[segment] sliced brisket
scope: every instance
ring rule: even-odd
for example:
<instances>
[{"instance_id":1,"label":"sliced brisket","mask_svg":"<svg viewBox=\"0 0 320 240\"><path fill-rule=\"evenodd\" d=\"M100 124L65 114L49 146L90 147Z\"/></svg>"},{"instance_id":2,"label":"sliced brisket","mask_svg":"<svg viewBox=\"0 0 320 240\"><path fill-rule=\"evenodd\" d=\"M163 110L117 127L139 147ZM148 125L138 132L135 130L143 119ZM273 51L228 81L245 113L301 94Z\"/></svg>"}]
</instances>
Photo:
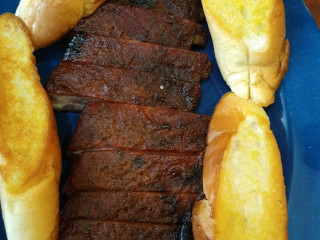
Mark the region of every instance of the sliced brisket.
<instances>
[{"instance_id":1,"label":"sliced brisket","mask_svg":"<svg viewBox=\"0 0 320 240\"><path fill-rule=\"evenodd\" d=\"M191 211L194 203L197 197L197 194L183 194L161 193L139 192L78 192L70 195L62 208L62 214L65 219L81 219L83 218L95 220L108 220L125 221L149 223L172 224L178 224L186 221L186 217Z\"/></svg>"},{"instance_id":2,"label":"sliced brisket","mask_svg":"<svg viewBox=\"0 0 320 240\"><path fill-rule=\"evenodd\" d=\"M211 64L208 60L206 54L183 49L172 48L155 44L126 39L113 38L100 35L88 34L82 33L84 34L77 34L70 43L70 46L65 55L64 61L81 62L85 62L107 67L118 67L136 70L139 71L154 72L166 77L185 80L205 78L209 76L211 69Z\"/></svg>"},{"instance_id":3,"label":"sliced brisket","mask_svg":"<svg viewBox=\"0 0 320 240\"><path fill-rule=\"evenodd\" d=\"M103 6L94 14L81 21L72 34L73 38L63 60L51 75L47 85L47 90L56 109L80 111L85 105L69 148L74 160L69 177L63 190L65 201L61 209L61 218L60 239L65 240L135 239L164 240L192 239L191 227L191 210L201 188L202 157L206 144L206 139L209 117L179 110L193 110L200 99L200 80L208 77L212 66L205 54L188 50L192 44L204 45L206 38L206 33L200 25L191 21L199 22L204 19L200 0L112 0Z\"/></svg>"},{"instance_id":4,"label":"sliced brisket","mask_svg":"<svg viewBox=\"0 0 320 240\"><path fill-rule=\"evenodd\" d=\"M201 3L201 0L111 0L110 3L122 5L135 6L146 8L153 11L158 12L165 15L171 14L179 17L189 19L196 22L201 22L205 19Z\"/></svg>"},{"instance_id":5,"label":"sliced brisket","mask_svg":"<svg viewBox=\"0 0 320 240\"><path fill-rule=\"evenodd\" d=\"M173 47L189 49L192 44L199 45L204 45L206 42L206 32L202 27L202 26L186 19L182 19L172 16L156 14L146 9L133 7L115 5L111 4L106 4L101 7L93 14L86 18L82 19L74 30L76 32L84 32L92 34L98 34L113 37L127 38L137 40L144 42L149 42Z\"/></svg>"},{"instance_id":6,"label":"sliced brisket","mask_svg":"<svg viewBox=\"0 0 320 240\"><path fill-rule=\"evenodd\" d=\"M165 151L175 153L185 153L183 154L198 153L204 151L206 144L206 137L209 120L208 116L202 115L170 109L146 107L142 106L123 104L97 103L89 103L80 117L78 124L69 148L70 152L83 150L113 148L154 151Z\"/></svg>"},{"instance_id":7,"label":"sliced brisket","mask_svg":"<svg viewBox=\"0 0 320 240\"><path fill-rule=\"evenodd\" d=\"M50 75L46 88L52 100L53 107L58 110L62 110L81 111L87 102L97 100L112 102L129 103L141 105L164 107L190 111L194 109L199 101L201 92L199 81L190 82L167 78L155 73L145 72L119 68L107 68L87 63L74 63L69 61L62 62Z\"/></svg>"},{"instance_id":8,"label":"sliced brisket","mask_svg":"<svg viewBox=\"0 0 320 240\"><path fill-rule=\"evenodd\" d=\"M93 220L69 220L64 223L60 230L60 240L128 240L177 240L180 233L181 226L175 225L147 224L143 223L121 222L115 221L111 221L103 220L105 221Z\"/></svg>"},{"instance_id":9,"label":"sliced brisket","mask_svg":"<svg viewBox=\"0 0 320 240\"><path fill-rule=\"evenodd\" d=\"M166 192L199 193L202 188L201 182L202 170L202 154L194 156L172 156L165 154L155 154L126 152L119 150L111 150L107 151L102 151L86 152L75 155L75 161L73 162L72 169L64 189L64 193L71 193L75 191L94 190L118 190L137 191Z\"/></svg>"}]
</instances>

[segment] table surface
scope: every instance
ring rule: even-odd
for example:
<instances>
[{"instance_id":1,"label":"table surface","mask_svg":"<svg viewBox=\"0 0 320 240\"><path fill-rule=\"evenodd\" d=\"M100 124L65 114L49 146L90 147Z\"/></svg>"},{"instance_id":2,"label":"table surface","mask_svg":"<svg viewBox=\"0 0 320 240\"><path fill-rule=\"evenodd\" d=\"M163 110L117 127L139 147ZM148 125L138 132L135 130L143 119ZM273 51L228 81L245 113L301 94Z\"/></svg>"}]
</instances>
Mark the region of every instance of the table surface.
<instances>
[{"instance_id":1,"label":"table surface","mask_svg":"<svg viewBox=\"0 0 320 240\"><path fill-rule=\"evenodd\" d=\"M320 30L320 0L304 0L304 1L310 12L314 18L317 23L317 24Z\"/></svg>"}]
</instances>

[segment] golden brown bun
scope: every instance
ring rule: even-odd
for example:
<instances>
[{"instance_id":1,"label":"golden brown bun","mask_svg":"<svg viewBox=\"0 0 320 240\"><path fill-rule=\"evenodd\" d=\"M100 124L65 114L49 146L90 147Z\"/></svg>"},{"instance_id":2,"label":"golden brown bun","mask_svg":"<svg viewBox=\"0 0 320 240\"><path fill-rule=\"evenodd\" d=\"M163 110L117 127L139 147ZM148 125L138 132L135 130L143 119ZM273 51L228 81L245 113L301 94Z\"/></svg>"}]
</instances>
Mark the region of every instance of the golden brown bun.
<instances>
[{"instance_id":1,"label":"golden brown bun","mask_svg":"<svg viewBox=\"0 0 320 240\"><path fill-rule=\"evenodd\" d=\"M203 199L203 200L195 202L192 213L192 227L193 235L195 240L214 240L214 220L211 216L211 209L206 199Z\"/></svg>"},{"instance_id":2,"label":"golden brown bun","mask_svg":"<svg viewBox=\"0 0 320 240\"><path fill-rule=\"evenodd\" d=\"M242 98L246 99L250 99L260 106L268 106L274 102L274 94L278 87L288 68L289 48L289 42L285 38L285 13L282 0L272 0L268 1L262 0L254 1L234 0L230 1L220 0L202 0L203 7L213 41L215 54L216 59L223 78L230 87L232 91Z\"/></svg>"},{"instance_id":3,"label":"golden brown bun","mask_svg":"<svg viewBox=\"0 0 320 240\"><path fill-rule=\"evenodd\" d=\"M281 159L276 141L270 129L269 119L263 109L252 102L238 97L233 93L226 93L216 107L209 126L208 135L208 144L204 158L203 175L203 184L204 192L211 210L209 214L214 220L214 240L244 239L248 240L255 239L264 240L287 239L287 209ZM202 238L194 238L198 240Z\"/></svg>"},{"instance_id":4,"label":"golden brown bun","mask_svg":"<svg viewBox=\"0 0 320 240\"><path fill-rule=\"evenodd\" d=\"M61 168L61 155L55 120L49 99L41 84L35 65L35 59L32 54L33 50L32 42L25 24L15 15L6 13L0 16L0 135L0 192L2 212L7 234L8 240L33 240L56 239L58 231L59 193L59 183Z\"/></svg>"},{"instance_id":5,"label":"golden brown bun","mask_svg":"<svg viewBox=\"0 0 320 240\"><path fill-rule=\"evenodd\" d=\"M94 12L105 0L21 0L15 14L23 19L30 30L32 38L35 48L44 47L58 40L77 24L80 19Z\"/></svg>"}]
</instances>

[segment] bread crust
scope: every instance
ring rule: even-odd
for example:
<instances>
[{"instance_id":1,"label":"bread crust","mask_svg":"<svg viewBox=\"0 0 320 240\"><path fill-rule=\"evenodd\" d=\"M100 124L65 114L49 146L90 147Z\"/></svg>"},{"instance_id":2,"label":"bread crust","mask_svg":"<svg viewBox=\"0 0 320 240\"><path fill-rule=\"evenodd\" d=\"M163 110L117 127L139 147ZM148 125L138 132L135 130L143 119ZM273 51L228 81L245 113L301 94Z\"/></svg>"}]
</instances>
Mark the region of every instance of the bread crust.
<instances>
[{"instance_id":1,"label":"bread crust","mask_svg":"<svg viewBox=\"0 0 320 240\"><path fill-rule=\"evenodd\" d=\"M3 217L8 239L29 240L57 239L59 214L59 184L61 168L61 153L55 120L49 99L41 84L35 65L35 59L32 54L33 47L29 32L23 21L14 15L6 13L0 16L0 43L2 51L0 53L0 74L1 78L0 83L0 126L0 194Z\"/></svg>"},{"instance_id":2,"label":"bread crust","mask_svg":"<svg viewBox=\"0 0 320 240\"><path fill-rule=\"evenodd\" d=\"M267 39L262 46L258 46L253 39L241 37L237 37L231 30L227 29L221 19L219 19L207 0L202 0L205 14L213 42L216 59L221 73L224 79L234 93L240 97L246 99L250 99L260 106L268 106L274 102L274 94L278 87L288 68L289 50L289 42L285 38L286 31L285 28L285 17L284 6L282 0L273 0L273 7L271 11L269 24L270 29L267 33Z\"/></svg>"},{"instance_id":3,"label":"bread crust","mask_svg":"<svg viewBox=\"0 0 320 240\"><path fill-rule=\"evenodd\" d=\"M93 13L105 0L21 0L15 14L22 19L30 30L33 43L36 48L44 47L49 45L58 40L71 29L76 26L76 25L80 19Z\"/></svg>"},{"instance_id":4,"label":"bread crust","mask_svg":"<svg viewBox=\"0 0 320 240\"><path fill-rule=\"evenodd\" d=\"M217 240L222 239L273 239L272 234L277 233L277 239L288 239L287 226L287 210L284 181L282 173L281 158L276 141L270 129L270 125L268 117L262 108L255 105L252 101L239 98L233 93L227 93L222 98L216 107L209 125L208 136L207 140L208 144L206 149L203 166L203 187L205 196L208 201L209 209L205 207L205 202L201 203L202 208L196 205L193 211L193 216L199 216L193 219L194 240L209 239L200 236L208 235L208 225L206 226L197 220L206 216L210 216L214 222L211 225L214 230L214 238ZM242 181L243 177L238 178L227 170L232 166L237 175L252 173L252 169L248 168L250 164L246 165L248 161L254 161L253 164L259 168L258 175L269 176L263 179L263 190L260 185L256 184L256 188L260 197L262 197L262 214L258 212L255 216L259 217L258 226L254 226L255 231L248 230L252 226L246 226L242 221L237 222L238 216L241 220L243 212L239 210L238 199L231 190L225 190L237 188L235 182L241 186L251 181L255 182L261 180L261 177L254 178L253 176ZM244 157L234 150L234 143L238 141L245 143L249 141L250 135L245 138L241 137L241 132L246 134L252 130L250 124L250 129L243 128L244 124L250 118L254 119L252 127L257 126L262 137L259 141L258 137L254 137L255 142L261 141L261 149L265 145L265 157L262 163L256 162L256 158L250 157L251 151L246 145L240 143L239 149L244 149L248 154ZM231 165L227 168L227 163L232 157L232 150L235 154L238 163L237 167ZM251 210L251 206L245 201L246 207L250 209L244 211L245 218L256 210ZM247 189L238 188L242 195L247 194ZM237 232L240 228L243 233L240 238ZM256 231L260 231L259 236L253 235L247 237L251 234L257 234ZM229 175L231 183L225 182ZM229 200L224 199L227 194ZM234 234L231 238L227 236ZM227 220L228 224L224 224Z\"/></svg>"},{"instance_id":5,"label":"bread crust","mask_svg":"<svg viewBox=\"0 0 320 240\"><path fill-rule=\"evenodd\" d=\"M192 212L192 226L193 236L195 240L214 240L214 220L211 216L211 209L206 199L202 199L202 200L195 202Z\"/></svg>"}]
</instances>

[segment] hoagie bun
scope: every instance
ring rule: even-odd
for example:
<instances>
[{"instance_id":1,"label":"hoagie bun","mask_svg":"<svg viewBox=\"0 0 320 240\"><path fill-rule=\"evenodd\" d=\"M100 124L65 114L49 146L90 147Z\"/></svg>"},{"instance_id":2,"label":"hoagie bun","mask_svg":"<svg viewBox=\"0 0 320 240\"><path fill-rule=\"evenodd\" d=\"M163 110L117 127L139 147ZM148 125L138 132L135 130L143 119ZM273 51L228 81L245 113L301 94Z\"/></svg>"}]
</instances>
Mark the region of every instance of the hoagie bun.
<instances>
[{"instance_id":1,"label":"hoagie bun","mask_svg":"<svg viewBox=\"0 0 320 240\"><path fill-rule=\"evenodd\" d=\"M59 204L59 183L61 168L61 159L60 148L56 125L50 101L40 82L35 63L35 59L33 55L33 45L26 26L19 18L12 14L7 13L0 16L0 117L0 190L1 206L8 240L33 240L56 239L58 234Z\"/></svg>"},{"instance_id":2,"label":"hoagie bun","mask_svg":"<svg viewBox=\"0 0 320 240\"><path fill-rule=\"evenodd\" d=\"M213 222L207 225L201 224L201 221L193 221L193 225L195 240L213 238L197 238L197 234L201 231L208 235L213 235L207 233L213 230L215 240L242 239L247 240L254 239L265 240L288 239L287 226L287 205L280 153L274 136L270 129L269 119L263 109L255 105L252 101L239 98L233 93L226 93L216 107L209 126L208 135L208 145L206 149L203 168L203 187L206 198L202 203L202 209L196 204L193 213L193 220L204 218L203 215L211 217Z\"/></svg>"},{"instance_id":3,"label":"hoagie bun","mask_svg":"<svg viewBox=\"0 0 320 240\"><path fill-rule=\"evenodd\" d=\"M215 55L220 71L224 79L234 93L245 99L250 99L260 106L267 106L274 102L274 94L278 87L288 68L289 48L289 42L285 38L286 33L285 26L285 15L284 6L282 0L250 0L246 1L242 0L202 0L203 7L212 38L214 47Z\"/></svg>"},{"instance_id":4,"label":"hoagie bun","mask_svg":"<svg viewBox=\"0 0 320 240\"><path fill-rule=\"evenodd\" d=\"M76 25L80 19L93 13L105 0L21 0L15 14L24 20L30 31L35 48L44 47L58 40Z\"/></svg>"}]
</instances>

